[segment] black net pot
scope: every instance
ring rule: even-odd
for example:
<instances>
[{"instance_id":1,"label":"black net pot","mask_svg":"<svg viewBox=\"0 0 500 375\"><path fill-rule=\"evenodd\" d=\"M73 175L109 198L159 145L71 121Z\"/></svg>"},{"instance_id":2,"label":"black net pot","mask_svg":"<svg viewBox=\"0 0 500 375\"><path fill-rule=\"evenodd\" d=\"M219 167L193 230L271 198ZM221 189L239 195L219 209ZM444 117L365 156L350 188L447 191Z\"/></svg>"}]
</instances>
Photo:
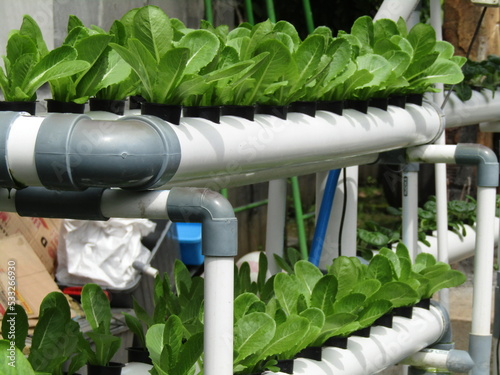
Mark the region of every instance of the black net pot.
<instances>
[{"instance_id":1,"label":"black net pot","mask_svg":"<svg viewBox=\"0 0 500 375\"><path fill-rule=\"evenodd\" d=\"M316 109L333 113L340 115L342 115L344 107L344 101L340 100L333 100L329 101L317 101L316 104Z\"/></svg>"},{"instance_id":2,"label":"black net pot","mask_svg":"<svg viewBox=\"0 0 500 375\"><path fill-rule=\"evenodd\" d=\"M297 102L292 102L289 106L288 113L293 112L302 113L312 117L315 117L317 107L316 102L312 101L295 101Z\"/></svg>"},{"instance_id":3,"label":"black net pot","mask_svg":"<svg viewBox=\"0 0 500 375\"><path fill-rule=\"evenodd\" d=\"M256 114L263 114L272 115L281 119L286 120L288 111L288 106L284 105L273 105L257 104L256 107Z\"/></svg>"},{"instance_id":4,"label":"black net pot","mask_svg":"<svg viewBox=\"0 0 500 375\"><path fill-rule=\"evenodd\" d=\"M430 309L431 301L431 299L429 298L426 298L422 299L414 305L417 307L428 310Z\"/></svg>"},{"instance_id":5,"label":"black net pot","mask_svg":"<svg viewBox=\"0 0 500 375\"><path fill-rule=\"evenodd\" d=\"M334 347L342 349L347 349L348 342L348 338L346 337L334 337L336 336L328 338L323 345L329 347Z\"/></svg>"},{"instance_id":6,"label":"black net pot","mask_svg":"<svg viewBox=\"0 0 500 375\"><path fill-rule=\"evenodd\" d=\"M251 105L245 106L247 105L223 105L221 108L221 113L219 113L223 116L232 116L244 118L250 121L254 121L255 107L256 106Z\"/></svg>"},{"instance_id":7,"label":"black net pot","mask_svg":"<svg viewBox=\"0 0 500 375\"><path fill-rule=\"evenodd\" d=\"M368 101L366 100L347 100L345 103L345 107L343 108L353 109L365 114L367 114L368 110Z\"/></svg>"},{"instance_id":8,"label":"black net pot","mask_svg":"<svg viewBox=\"0 0 500 375\"><path fill-rule=\"evenodd\" d=\"M380 317L375 321L373 325L376 326L381 326L389 328L392 328L393 324L393 316L392 312L390 313L384 314L384 315Z\"/></svg>"},{"instance_id":9,"label":"black net pot","mask_svg":"<svg viewBox=\"0 0 500 375\"><path fill-rule=\"evenodd\" d=\"M381 109L385 111L387 111L388 105L389 103L388 98L373 98L369 100L369 106Z\"/></svg>"},{"instance_id":10,"label":"black net pot","mask_svg":"<svg viewBox=\"0 0 500 375\"><path fill-rule=\"evenodd\" d=\"M149 356L149 352L147 349L140 347L126 347L128 363L129 362L137 362L141 363L152 364L152 360Z\"/></svg>"},{"instance_id":11,"label":"black net pot","mask_svg":"<svg viewBox=\"0 0 500 375\"><path fill-rule=\"evenodd\" d=\"M87 375L121 375L122 368L124 367L124 363L112 362L108 362L110 363L106 366L101 366L97 365L87 364Z\"/></svg>"},{"instance_id":12,"label":"black net pot","mask_svg":"<svg viewBox=\"0 0 500 375\"><path fill-rule=\"evenodd\" d=\"M413 308L412 306L404 306L400 307L397 307L392 310L394 316L399 316L404 317L410 319L412 318Z\"/></svg>"},{"instance_id":13,"label":"black net pot","mask_svg":"<svg viewBox=\"0 0 500 375\"><path fill-rule=\"evenodd\" d=\"M296 357L299 358L303 358L310 359L318 361L322 361L322 347L312 346L311 347L307 347L303 349L298 353Z\"/></svg>"},{"instance_id":14,"label":"black net pot","mask_svg":"<svg viewBox=\"0 0 500 375\"><path fill-rule=\"evenodd\" d=\"M405 108L406 104L406 96L404 95L395 95L390 97L389 98L389 104L392 105L402 108Z\"/></svg>"},{"instance_id":15,"label":"black net pot","mask_svg":"<svg viewBox=\"0 0 500 375\"><path fill-rule=\"evenodd\" d=\"M283 360L278 360L276 366L281 370L279 371L287 374L293 374L294 364L294 360L292 359L285 359Z\"/></svg>"},{"instance_id":16,"label":"black net pot","mask_svg":"<svg viewBox=\"0 0 500 375\"><path fill-rule=\"evenodd\" d=\"M0 111L26 112L32 115L35 115L36 111L36 102L34 101L0 101Z\"/></svg>"},{"instance_id":17,"label":"black net pot","mask_svg":"<svg viewBox=\"0 0 500 375\"><path fill-rule=\"evenodd\" d=\"M137 109L141 109L141 104L145 102L146 101L142 96L138 95L134 95L129 97L129 109L132 110Z\"/></svg>"},{"instance_id":18,"label":"black net pot","mask_svg":"<svg viewBox=\"0 0 500 375\"><path fill-rule=\"evenodd\" d=\"M423 102L423 94L410 94L406 95L406 103L416 104L417 105L422 106Z\"/></svg>"},{"instance_id":19,"label":"black net pot","mask_svg":"<svg viewBox=\"0 0 500 375\"><path fill-rule=\"evenodd\" d=\"M64 113L83 114L85 110L85 103L80 104L72 102L63 102L52 99L47 99L47 112L54 113Z\"/></svg>"},{"instance_id":20,"label":"black net pot","mask_svg":"<svg viewBox=\"0 0 500 375\"><path fill-rule=\"evenodd\" d=\"M141 106L141 115L152 115L158 117L175 125L179 125L182 109L181 105L174 105L155 103L143 102Z\"/></svg>"},{"instance_id":21,"label":"black net pot","mask_svg":"<svg viewBox=\"0 0 500 375\"><path fill-rule=\"evenodd\" d=\"M90 98L89 101L89 106L91 111L104 111L112 113L119 115L123 115L125 107L125 100L112 100L104 99Z\"/></svg>"},{"instance_id":22,"label":"black net pot","mask_svg":"<svg viewBox=\"0 0 500 375\"><path fill-rule=\"evenodd\" d=\"M221 106L187 106L183 108L183 117L194 117L203 118L218 124L220 123Z\"/></svg>"}]
</instances>

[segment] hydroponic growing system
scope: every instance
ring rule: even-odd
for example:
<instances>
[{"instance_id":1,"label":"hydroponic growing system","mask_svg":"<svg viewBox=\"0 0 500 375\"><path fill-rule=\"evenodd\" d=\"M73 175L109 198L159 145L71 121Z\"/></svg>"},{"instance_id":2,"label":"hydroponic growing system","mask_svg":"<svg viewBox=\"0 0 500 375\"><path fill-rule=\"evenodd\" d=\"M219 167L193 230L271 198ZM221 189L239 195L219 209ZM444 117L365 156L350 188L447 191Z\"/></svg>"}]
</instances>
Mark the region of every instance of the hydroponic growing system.
<instances>
[{"instance_id":1,"label":"hydroponic growing system","mask_svg":"<svg viewBox=\"0 0 500 375\"><path fill-rule=\"evenodd\" d=\"M114 217L165 219L180 222L202 222L205 269L205 326L204 375L231 375L233 371L233 288L234 258L237 254L237 223L232 207L224 197L203 187L236 186L382 161L395 161L476 165L478 169L477 220L474 245L465 250L451 246L440 259L453 260L475 254L474 294L469 353L452 350L444 344L449 340L449 319L444 308L432 305L429 310L414 308L412 319L396 317L392 328L373 326L370 337L350 337L347 349L324 347L322 360L295 359L294 375L371 374L397 363L456 371L470 371L475 375L489 374L491 338L491 296L495 234L495 200L498 181L498 161L490 150L477 145L442 145L439 140L446 127L498 121L500 97L475 92L472 100L463 103L452 95L443 112L436 104L426 101L421 105L407 104L405 108L390 105L387 110L369 107L367 113L347 108L341 116L325 111L317 111L314 117L299 113L289 113L286 120L270 115L256 113L254 121L234 116L222 116L219 124L201 118L182 118L178 127L153 116L133 115L103 119L99 113L30 116L14 112L0 113L0 205L0 210L31 216L103 220ZM276 196L270 196L268 253L280 252L282 230L272 226L284 222L284 210L274 210L282 205L284 194L278 188ZM416 251L416 197L411 193L404 200L403 239L410 249ZM377 18L408 18L418 1L384 1ZM415 191L413 170L407 172L410 193ZM437 343L433 351L421 351Z\"/></svg>"}]
</instances>

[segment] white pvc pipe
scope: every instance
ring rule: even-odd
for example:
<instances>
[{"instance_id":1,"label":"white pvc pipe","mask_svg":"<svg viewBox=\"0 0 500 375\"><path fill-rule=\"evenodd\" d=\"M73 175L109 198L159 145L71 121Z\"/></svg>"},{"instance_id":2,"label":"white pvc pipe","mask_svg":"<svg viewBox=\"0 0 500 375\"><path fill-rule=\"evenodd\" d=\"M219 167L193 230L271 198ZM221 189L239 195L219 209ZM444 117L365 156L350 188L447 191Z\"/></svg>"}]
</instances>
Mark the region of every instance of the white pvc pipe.
<instances>
[{"instance_id":1,"label":"white pvc pipe","mask_svg":"<svg viewBox=\"0 0 500 375\"><path fill-rule=\"evenodd\" d=\"M283 258L284 250L286 215L287 192L287 182L286 178L281 180L272 180L269 182L268 193L267 218L266 227L266 243L265 248L268 261L269 272L273 275L279 271L279 269L274 258L275 253Z\"/></svg>"},{"instance_id":2,"label":"white pvc pipe","mask_svg":"<svg viewBox=\"0 0 500 375\"><path fill-rule=\"evenodd\" d=\"M451 95L444 109L446 120L446 128L450 128L468 125L478 124L484 122L498 121L500 118L500 93L497 91L494 96L490 90L484 89L480 92L472 90L472 98L463 103L453 92Z\"/></svg>"},{"instance_id":3,"label":"white pvc pipe","mask_svg":"<svg viewBox=\"0 0 500 375\"><path fill-rule=\"evenodd\" d=\"M371 328L370 338L358 337L349 337L347 349L342 349L331 347L324 347L322 353L322 361L318 361L299 358L294 361L294 375L323 375L327 374L344 375L365 375L377 373L382 370L401 361L407 357L435 343L442 335L445 329L445 323L442 313L433 306L428 310L414 307L412 319L394 316L392 328L377 326ZM269 371L264 374L271 374Z\"/></svg>"},{"instance_id":4,"label":"white pvc pipe","mask_svg":"<svg viewBox=\"0 0 500 375\"><path fill-rule=\"evenodd\" d=\"M384 0L379 9L374 19L375 20L386 18L392 19L393 21L397 21L400 17L406 20L408 19L418 4L420 0L403 0L405 1L397 0Z\"/></svg>"},{"instance_id":5,"label":"white pvc pipe","mask_svg":"<svg viewBox=\"0 0 500 375\"><path fill-rule=\"evenodd\" d=\"M423 146L413 147L407 149L407 154L408 158L412 161L419 162L431 162L455 164L456 145L425 145Z\"/></svg>"},{"instance_id":6,"label":"white pvc pipe","mask_svg":"<svg viewBox=\"0 0 500 375\"><path fill-rule=\"evenodd\" d=\"M492 297L494 250L494 234L496 230L495 223L496 195L496 189L493 187L483 187L479 186L477 193L476 255L474 261L474 282L473 297L472 320L471 334L478 335L490 335L491 319Z\"/></svg>"},{"instance_id":7,"label":"white pvc pipe","mask_svg":"<svg viewBox=\"0 0 500 375\"><path fill-rule=\"evenodd\" d=\"M438 244L438 260L447 263L449 262L448 247L448 211L447 204L448 200L447 195L447 167L445 163L437 163L435 166L435 181L436 203L436 216ZM442 9L441 0L430 0L430 22L434 29L436 34L436 40L443 41L442 32ZM435 104L440 107L443 105L445 97L444 92L444 86L441 82L435 85L439 92L433 94ZM440 300L445 308L449 308L449 294L448 289L443 289L439 292ZM446 145L445 133L443 132L435 143L439 145Z\"/></svg>"},{"instance_id":8,"label":"white pvc pipe","mask_svg":"<svg viewBox=\"0 0 500 375\"><path fill-rule=\"evenodd\" d=\"M335 168L336 161L356 156L371 155L384 151L428 143L436 138L441 131L442 121L441 116L432 105L426 104L421 107L409 103L406 110L391 105L387 112L376 108L369 108L367 115L354 110L345 110L343 117L323 111L318 111L315 118L298 113L289 113L287 121L268 115L256 115L254 122L230 116L222 116L220 125L199 118L183 118L179 126L172 126L179 139L182 157L177 172L164 187L186 185L193 181L209 183L219 179L221 185L230 186L243 183L240 179L233 180L233 175L246 176L250 179L255 179L255 175L270 169L291 175L298 175L296 171L290 172L294 167L307 165L303 172L317 171L316 164L321 167L325 167L325 160L331 161L330 169ZM277 179L276 175L269 179Z\"/></svg>"},{"instance_id":9,"label":"white pvc pipe","mask_svg":"<svg viewBox=\"0 0 500 375\"><path fill-rule=\"evenodd\" d=\"M411 255L412 259L415 259L418 247L418 171L403 171L402 192L402 241L407 247Z\"/></svg>"},{"instance_id":10,"label":"white pvc pipe","mask_svg":"<svg viewBox=\"0 0 500 375\"><path fill-rule=\"evenodd\" d=\"M103 215L107 217L130 218L168 219L167 214L167 202L170 190L158 191L150 191L136 192L114 189L104 190L101 202L101 210Z\"/></svg>"},{"instance_id":11,"label":"white pvc pipe","mask_svg":"<svg viewBox=\"0 0 500 375\"><path fill-rule=\"evenodd\" d=\"M205 280L204 289L204 295L205 299L204 308L204 374L209 375L233 375L233 327L234 257L219 257L205 256L205 261L204 265L205 271L204 276Z\"/></svg>"},{"instance_id":12,"label":"white pvc pipe","mask_svg":"<svg viewBox=\"0 0 500 375\"><path fill-rule=\"evenodd\" d=\"M476 228L471 226L465 225L466 235L463 236L453 231L448 231L447 237L448 241L447 243L449 259L449 263L456 263L474 255L476 243ZM430 244L430 247L420 242L418 243L419 252L426 252L431 254L438 258L438 242L437 237L434 235L425 237ZM495 242L498 242L499 238L499 233L500 219L496 217L494 227L495 227L494 236Z\"/></svg>"},{"instance_id":13,"label":"white pvc pipe","mask_svg":"<svg viewBox=\"0 0 500 375\"><path fill-rule=\"evenodd\" d=\"M8 136L7 143L6 158L10 169L16 171L16 180L26 186L40 186L41 184L37 174L36 169L34 153L36 140L40 126L44 118L31 116L25 116L21 115L15 119L12 125Z\"/></svg>"}]
</instances>

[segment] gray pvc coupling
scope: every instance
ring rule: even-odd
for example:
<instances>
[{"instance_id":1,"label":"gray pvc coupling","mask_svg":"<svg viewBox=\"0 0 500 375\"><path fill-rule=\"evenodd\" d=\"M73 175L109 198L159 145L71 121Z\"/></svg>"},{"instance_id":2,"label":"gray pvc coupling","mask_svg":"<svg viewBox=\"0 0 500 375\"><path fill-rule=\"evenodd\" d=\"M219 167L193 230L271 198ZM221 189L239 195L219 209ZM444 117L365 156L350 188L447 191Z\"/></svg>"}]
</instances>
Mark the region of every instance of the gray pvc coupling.
<instances>
[{"instance_id":1,"label":"gray pvc coupling","mask_svg":"<svg viewBox=\"0 0 500 375\"><path fill-rule=\"evenodd\" d=\"M41 124L35 147L35 161L38 175L42 185L50 189L67 190L82 190L88 187L115 187L142 190L164 185L173 175L177 169L180 161L180 147L176 134L166 122L151 116L133 116L114 121L104 121L92 120L85 115L51 114Z\"/></svg>"},{"instance_id":2,"label":"gray pvc coupling","mask_svg":"<svg viewBox=\"0 0 500 375\"><path fill-rule=\"evenodd\" d=\"M7 141L11 126L14 122L21 114L18 112L0 112L0 154L7 155ZM0 186L10 188L19 188L23 187L15 182L12 177L9 171L8 161L6 157L0 159Z\"/></svg>"}]
</instances>

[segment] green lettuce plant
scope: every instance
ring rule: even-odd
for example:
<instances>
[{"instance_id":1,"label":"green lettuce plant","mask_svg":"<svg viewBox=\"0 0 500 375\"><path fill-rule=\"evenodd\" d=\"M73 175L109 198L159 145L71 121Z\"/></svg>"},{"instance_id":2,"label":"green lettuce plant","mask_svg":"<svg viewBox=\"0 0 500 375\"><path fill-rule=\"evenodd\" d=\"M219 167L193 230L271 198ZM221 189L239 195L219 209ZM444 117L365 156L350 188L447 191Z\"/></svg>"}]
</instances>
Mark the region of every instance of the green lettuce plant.
<instances>
[{"instance_id":1,"label":"green lettuce plant","mask_svg":"<svg viewBox=\"0 0 500 375\"><path fill-rule=\"evenodd\" d=\"M79 340L80 350L85 353L90 364L102 366L107 366L115 353L119 350L121 343L121 338L113 335L110 330L112 315L109 301L101 287L96 284L89 283L82 288L81 297L81 301L82 307L85 313L85 317L93 331L85 333L91 339L95 346L95 351L87 340Z\"/></svg>"},{"instance_id":2,"label":"green lettuce plant","mask_svg":"<svg viewBox=\"0 0 500 375\"><path fill-rule=\"evenodd\" d=\"M20 352L16 353L15 368L19 370L19 374L49 374L54 375L73 374L86 363L86 355L78 350L79 341L84 340L78 323L71 318L70 308L66 298L61 292L50 292L42 301L38 321L33 333L28 357L26 363L22 352L28 332L28 318L22 306L16 305L14 307L16 329L13 338L9 333L9 324L7 319L2 320L2 336L15 343L16 349ZM68 371L62 371L66 363L68 363ZM10 374L5 368L3 373Z\"/></svg>"},{"instance_id":3,"label":"green lettuce plant","mask_svg":"<svg viewBox=\"0 0 500 375\"><path fill-rule=\"evenodd\" d=\"M51 79L49 82L52 94L52 98L57 101L64 102L84 103L100 89L99 85L105 77L108 69L108 65L105 60L105 53L112 38L112 36L102 32L86 28L77 17L71 16L68 22L68 34L65 39L62 46L72 47L76 52L77 59L87 62L87 68L69 76Z\"/></svg>"},{"instance_id":4,"label":"green lettuce plant","mask_svg":"<svg viewBox=\"0 0 500 375\"><path fill-rule=\"evenodd\" d=\"M44 84L49 81L66 78L90 68L88 62L78 58L77 50L71 46L62 46L49 52L45 43L40 29L36 22L29 16L25 14L20 30L11 31L7 44L6 54L3 58L4 64L4 69L0 69L0 88L6 101L36 101L36 91Z\"/></svg>"}]
</instances>

